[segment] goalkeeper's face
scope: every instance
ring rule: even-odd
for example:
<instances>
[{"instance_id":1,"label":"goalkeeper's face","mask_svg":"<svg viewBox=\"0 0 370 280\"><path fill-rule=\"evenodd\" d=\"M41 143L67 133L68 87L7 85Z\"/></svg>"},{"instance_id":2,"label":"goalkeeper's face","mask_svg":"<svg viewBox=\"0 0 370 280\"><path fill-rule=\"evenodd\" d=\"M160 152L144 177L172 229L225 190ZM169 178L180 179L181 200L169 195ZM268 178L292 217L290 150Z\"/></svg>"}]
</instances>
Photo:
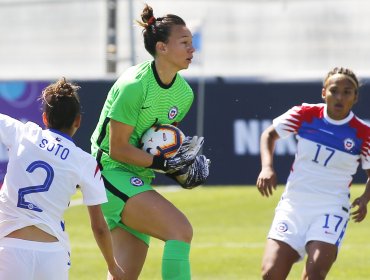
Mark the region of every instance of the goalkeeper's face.
<instances>
[{"instance_id":1,"label":"goalkeeper's face","mask_svg":"<svg viewBox=\"0 0 370 280\"><path fill-rule=\"evenodd\" d=\"M188 68L193 58L193 54L195 50L192 43L192 35L189 29L184 25L174 25L171 29L171 33L166 43L158 42L158 46L159 50L158 55L168 62L177 71L183 70Z\"/></svg>"}]
</instances>

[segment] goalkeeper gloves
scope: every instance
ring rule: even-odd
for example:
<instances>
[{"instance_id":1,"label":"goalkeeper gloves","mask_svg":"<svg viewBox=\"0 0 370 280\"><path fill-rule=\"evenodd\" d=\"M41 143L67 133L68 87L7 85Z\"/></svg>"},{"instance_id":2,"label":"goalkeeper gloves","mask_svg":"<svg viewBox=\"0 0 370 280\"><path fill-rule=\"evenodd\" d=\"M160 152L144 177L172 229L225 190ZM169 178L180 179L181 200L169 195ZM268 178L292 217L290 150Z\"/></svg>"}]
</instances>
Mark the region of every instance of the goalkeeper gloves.
<instances>
[{"instance_id":1,"label":"goalkeeper gloves","mask_svg":"<svg viewBox=\"0 0 370 280\"><path fill-rule=\"evenodd\" d=\"M191 165L194 161L196 157L204 142L204 137L197 137L199 136L189 137L189 136L185 138L178 151L173 157L167 159L162 156L154 156L152 164L148 167L153 169L172 173L180 170L187 166Z\"/></svg>"},{"instance_id":2,"label":"goalkeeper gloves","mask_svg":"<svg viewBox=\"0 0 370 280\"><path fill-rule=\"evenodd\" d=\"M195 159L193 163L176 172L172 173L167 173L167 176L177 181L183 188L187 189L191 189L196 187L204 183L208 177L209 173L210 160L203 155L198 155Z\"/></svg>"}]
</instances>

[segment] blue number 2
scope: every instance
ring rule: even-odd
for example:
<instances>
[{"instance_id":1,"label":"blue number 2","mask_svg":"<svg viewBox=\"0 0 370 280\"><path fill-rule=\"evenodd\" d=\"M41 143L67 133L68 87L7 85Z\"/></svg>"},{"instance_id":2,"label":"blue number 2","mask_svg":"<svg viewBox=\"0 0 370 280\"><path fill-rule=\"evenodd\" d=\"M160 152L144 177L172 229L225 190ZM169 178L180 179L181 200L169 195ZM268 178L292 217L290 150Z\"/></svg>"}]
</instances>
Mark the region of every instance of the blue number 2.
<instances>
[{"instance_id":1,"label":"blue number 2","mask_svg":"<svg viewBox=\"0 0 370 280\"><path fill-rule=\"evenodd\" d=\"M52 167L47 163L43 161L35 161L30 164L26 170L27 172L32 173L35 169L40 168L45 170L46 172L46 177L44 183L41 185L32 186L21 188L18 191L18 201L17 205L18 207L27 209L39 212L40 212L44 211L41 209L36 205L32 203L25 200L25 196L32 193L43 192L45 192L49 190L50 186L52 183L54 176L54 172Z\"/></svg>"}]
</instances>

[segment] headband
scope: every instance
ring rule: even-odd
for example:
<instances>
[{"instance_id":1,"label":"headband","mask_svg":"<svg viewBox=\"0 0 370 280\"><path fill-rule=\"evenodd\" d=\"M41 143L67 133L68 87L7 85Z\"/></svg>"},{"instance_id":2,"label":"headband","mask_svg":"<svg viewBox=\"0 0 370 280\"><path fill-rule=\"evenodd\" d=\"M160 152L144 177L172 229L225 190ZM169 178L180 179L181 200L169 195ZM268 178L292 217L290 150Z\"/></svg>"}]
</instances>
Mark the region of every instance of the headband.
<instances>
[{"instance_id":1,"label":"headband","mask_svg":"<svg viewBox=\"0 0 370 280\"><path fill-rule=\"evenodd\" d=\"M343 77L347 79L355 86L356 90L358 89L358 83L350 76L345 74L339 73L337 73L333 75L328 78L325 82L324 87L328 86L327 85L327 82L332 78L336 78Z\"/></svg>"}]
</instances>

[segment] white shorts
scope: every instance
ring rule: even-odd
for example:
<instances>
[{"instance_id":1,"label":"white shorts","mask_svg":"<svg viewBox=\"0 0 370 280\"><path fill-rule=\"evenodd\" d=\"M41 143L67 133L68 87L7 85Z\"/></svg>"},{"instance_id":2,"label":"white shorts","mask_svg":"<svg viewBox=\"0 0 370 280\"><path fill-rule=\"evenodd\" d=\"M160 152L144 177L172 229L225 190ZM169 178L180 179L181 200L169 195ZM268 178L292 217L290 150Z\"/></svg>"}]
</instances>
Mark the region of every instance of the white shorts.
<instances>
[{"instance_id":1,"label":"white shorts","mask_svg":"<svg viewBox=\"0 0 370 280\"><path fill-rule=\"evenodd\" d=\"M0 279L25 280L67 280L70 263L68 253L59 242L38 242L6 237L0 239Z\"/></svg>"},{"instance_id":2,"label":"white shorts","mask_svg":"<svg viewBox=\"0 0 370 280\"><path fill-rule=\"evenodd\" d=\"M268 234L268 238L278 240L288 244L299 253L302 260L306 253L305 246L310 241L322 241L327 243L336 245L339 249L343 239L349 219L349 210L348 206L336 205L317 205L316 207L311 205L305 205L301 203L292 203L288 200L281 199L275 211L275 216Z\"/></svg>"}]
</instances>

